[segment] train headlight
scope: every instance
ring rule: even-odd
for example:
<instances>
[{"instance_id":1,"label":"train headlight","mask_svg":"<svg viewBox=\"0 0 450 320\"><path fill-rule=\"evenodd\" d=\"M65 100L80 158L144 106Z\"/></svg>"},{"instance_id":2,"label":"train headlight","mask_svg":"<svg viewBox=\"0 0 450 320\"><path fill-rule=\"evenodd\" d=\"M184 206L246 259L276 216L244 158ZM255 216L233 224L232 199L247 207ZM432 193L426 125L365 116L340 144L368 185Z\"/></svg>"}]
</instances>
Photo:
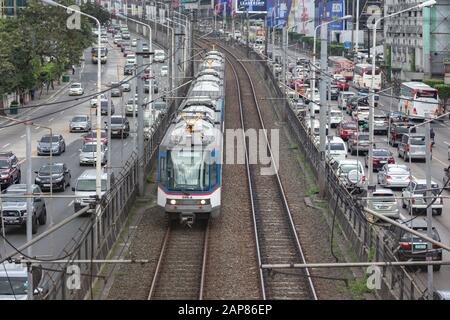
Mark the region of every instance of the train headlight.
<instances>
[{"instance_id":1,"label":"train headlight","mask_svg":"<svg viewBox=\"0 0 450 320\"><path fill-rule=\"evenodd\" d=\"M202 199L200 202L201 205L205 205L206 204L206 200Z\"/></svg>"},{"instance_id":2,"label":"train headlight","mask_svg":"<svg viewBox=\"0 0 450 320\"><path fill-rule=\"evenodd\" d=\"M170 200L170 204L175 205L176 204L176 200L175 199L171 199L173 200Z\"/></svg>"}]
</instances>

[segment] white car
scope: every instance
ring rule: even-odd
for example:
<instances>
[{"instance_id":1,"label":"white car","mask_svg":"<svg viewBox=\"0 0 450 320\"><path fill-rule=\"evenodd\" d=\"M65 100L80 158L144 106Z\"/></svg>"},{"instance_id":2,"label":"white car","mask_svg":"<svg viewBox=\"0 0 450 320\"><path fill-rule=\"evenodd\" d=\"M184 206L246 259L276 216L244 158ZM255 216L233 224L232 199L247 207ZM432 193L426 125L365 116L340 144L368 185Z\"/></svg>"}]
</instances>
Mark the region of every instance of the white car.
<instances>
[{"instance_id":1,"label":"white car","mask_svg":"<svg viewBox=\"0 0 450 320\"><path fill-rule=\"evenodd\" d=\"M91 108L96 107L97 105L98 98L97 97L93 97L90 101L90 104ZM100 97L100 101L103 102L105 101L108 102L108 99L106 95L105 94L101 94Z\"/></svg>"},{"instance_id":2,"label":"white car","mask_svg":"<svg viewBox=\"0 0 450 320\"><path fill-rule=\"evenodd\" d=\"M426 211L428 205L427 204L425 199L424 199L427 188L427 183L425 179L420 179L412 178L407 188L403 189L402 194L402 207L409 211L413 214L419 211ZM443 208L443 200L442 196L437 196L439 192L439 186L435 181L431 181L431 192L435 197L431 200L435 200L434 201L431 206L432 210L436 212L437 215L441 215Z\"/></svg>"},{"instance_id":3,"label":"white car","mask_svg":"<svg viewBox=\"0 0 450 320\"><path fill-rule=\"evenodd\" d=\"M168 74L168 66L162 66L160 72L161 76L167 76Z\"/></svg>"},{"instance_id":4,"label":"white car","mask_svg":"<svg viewBox=\"0 0 450 320\"><path fill-rule=\"evenodd\" d=\"M153 61L156 62L164 62L166 57L165 58L165 54L163 50L154 50L154 56Z\"/></svg>"},{"instance_id":5,"label":"white car","mask_svg":"<svg viewBox=\"0 0 450 320\"><path fill-rule=\"evenodd\" d=\"M331 128L333 128L337 127L337 125L343 121L343 116L342 111L338 110L330 110L330 124Z\"/></svg>"},{"instance_id":6,"label":"white car","mask_svg":"<svg viewBox=\"0 0 450 320\"><path fill-rule=\"evenodd\" d=\"M80 165L96 165L97 155L97 144L95 143L85 143L80 151L79 161ZM108 149L106 145L102 144L101 147L101 165L102 165L106 164L107 160L107 153Z\"/></svg>"},{"instance_id":7,"label":"white car","mask_svg":"<svg viewBox=\"0 0 450 320\"><path fill-rule=\"evenodd\" d=\"M69 91L69 95L83 95L84 93L84 89L82 87L81 83L74 83L70 86Z\"/></svg>"},{"instance_id":8,"label":"white car","mask_svg":"<svg viewBox=\"0 0 450 320\"><path fill-rule=\"evenodd\" d=\"M131 44L132 47L136 47L137 45L137 39L132 39Z\"/></svg>"},{"instance_id":9,"label":"white car","mask_svg":"<svg viewBox=\"0 0 450 320\"><path fill-rule=\"evenodd\" d=\"M133 55L129 54L128 53L127 58L126 64L131 64L136 65L136 55Z\"/></svg>"},{"instance_id":10,"label":"white car","mask_svg":"<svg viewBox=\"0 0 450 320\"><path fill-rule=\"evenodd\" d=\"M345 160L347 157L347 147L345 143L342 138L334 136L331 140L327 141L326 148L326 152L329 156L329 157L335 161L338 160Z\"/></svg>"}]
</instances>

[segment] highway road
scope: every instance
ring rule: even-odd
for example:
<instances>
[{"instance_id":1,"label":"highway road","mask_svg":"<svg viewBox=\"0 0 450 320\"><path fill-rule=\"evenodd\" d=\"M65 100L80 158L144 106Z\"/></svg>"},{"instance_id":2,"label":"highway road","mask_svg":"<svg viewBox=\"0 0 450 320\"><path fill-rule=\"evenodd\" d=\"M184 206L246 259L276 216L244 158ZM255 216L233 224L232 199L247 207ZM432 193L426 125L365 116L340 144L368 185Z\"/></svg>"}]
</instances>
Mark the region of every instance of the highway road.
<instances>
[{"instance_id":1,"label":"highway road","mask_svg":"<svg viewBox=\"0 0 450 320\"><path fill-rule=\"evenodd\" d=\"M80 167L79 162L79 150L82 145L82 133L69 133L69 123L73 116L81 114L90 114L94 130L96 121L96 108L90 108L89 101L67 110L61 110L75 103L57 103L70 99L67 89L54 96L50 102L57 102L53 105L38 108L25 115L26 119L42 116L43 117L35 121L32 130L32 171L38 170L44 164L49 162L49 156L37 156L36 148L37 142L42 135L49 133L44 127L51 127L54 134L62 134L66 142L66 151L61 156L53 156L53 162L65 162L71 171L71 184L75 185L76 179L83 171L92 167ZM59 257L63 249L77 233L78 229L82 226L87 217L81 217L66 225L48 237L40 241L33 246L33 255L47 259ZM7 151L13 151L20 160L22 174L21 183L25 183L27 172L25 134L25 128L22 124L1 129L5 125L0 125L0 152ZM125 59L120 49L113 42L110 33L107 46L109 50L107 63L102 66L102 89L106 90L111 82L124 79L123 70ZM112 168L115 172L119 172L135 147L133 141L136 130L133 119L129 117L131 134L127 139L113 139L109 144L109 151L111 152ZM53 225L70 216L74 213L73 198L62 198L46 199L47 213L47 224L39 227L38 234L42 233ZM85 96L96 92L97 76L97 65L92 64L90 57L90 48L84 52L85 61L78 70L72 82L81 82L85 90ZM25 228L13 226L5 227L6 238L16 247L22 245L26 242ZM132 92L125 92L122 97L112 98L115 108L115 114L125 114L125 104ZM153 67L153 72L159 84L159 92L168 87L168 81L167 77L160 78L160 67L165 64L155 63ZM0 254L12 252L12 248L0 240ZM55 194L71 196L74 192L68 187L65 192L55 192ZM108 118L102 117L102 125ZM148 58L144 58L144 64L148 63ZM32 176L33 182L35 177L33 172ZM49 111L55 114L48 115ZM139 37L135 34L131 36Z\"/></svg>"},{"instance_id":2,"label":"highway road","mask_svg":"<svg viewBox=\"0 0 450 320\"><path fill-rule=\"evenodd\" d=\"M450 122L447 117L442 121L435 121L431 125L435 132L435 145L433 148L433 153L431 167L432 180L436 182L441 186L443 185L444 168L447 168L450 164L448 157L448 151L450 140ZM438 230L442 242L450 245L450 191L446 190L441 194L445 197L443 212L441 216L433 216L433 226ZM436 289L450 289L450 266L442 266L441 270L434 273L434 285ZM398 100L380 96L379 106L375 109L375 114L389 111L391 104L393 111L397 111ZM388 147L394 156L397 163L409 165L409 163L398 157L397 149L388 145L387 140L387 136L375 135L375 141L378 147ZM425 161L413 161L411 164L412 175L417 178L425 178ZM421 287L426 289L427 283L427 272L416 271L415 278ZM289 48L287 54L289 62L295 62L298 57L311 59L311 56L306 56ZM400 210L402 215L408 219L413 218L406 209L402 209L400 200L398 200ZM443 260L450 260L450 253L443 250ZM281 47L275 46L275 54L283 56ZM331 109L338 109L336 101L330 101ZM424 132L422 127L418 127L417 133ZM364 156L359 156L359 160L364 164ZM377 174L373 173L374 182L377 182ZM401 197L401 190L397 190L396 194ZM351 118L344 112L344 119ZM335 129L331 129L331 134L335 136ZM349 154L347 158L358 158ZM268 51L273 50L269 44ZM388 90L385 94L391 94Z\"/></svg>"}]
</instances>

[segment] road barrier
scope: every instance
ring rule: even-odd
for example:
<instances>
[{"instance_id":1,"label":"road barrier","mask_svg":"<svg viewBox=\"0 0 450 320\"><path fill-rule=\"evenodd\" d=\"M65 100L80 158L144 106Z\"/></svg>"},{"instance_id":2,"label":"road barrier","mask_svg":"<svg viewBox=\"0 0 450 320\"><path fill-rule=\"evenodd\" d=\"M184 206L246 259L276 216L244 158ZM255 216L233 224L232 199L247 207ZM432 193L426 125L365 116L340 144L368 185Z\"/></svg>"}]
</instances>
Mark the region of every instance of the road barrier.
<instances>
[{"instance_id":1,"label":"road barrier","mask_svg":"<svg viewBox=\"0 0 450 320\"><path fill-rule=\"evenodd\" d=\"M279 87L278 82L270 67L261 55L251 49L249 58L260 76L265 80L271 102L279 117L286 122L291 133L301 147L317 177L326 176L326 194L331 212L336 217L345 236L351 244L354 251L360 261L398 261L391 247L387 243L388 236L385 230L375 226L363 209L362 203L349 193L339 180L331 166L327 163L325 169L321 165L319 149L314 143L305 126L295 113L283 90ZM411 300L423 297L425 292L407 271L405 267L382 267L381 278L381 288L375 292L380 299L388 299ZM246 54L245 44L236 43L232 45L240 51L242 55Z\"/></svg>"}]
</instances>

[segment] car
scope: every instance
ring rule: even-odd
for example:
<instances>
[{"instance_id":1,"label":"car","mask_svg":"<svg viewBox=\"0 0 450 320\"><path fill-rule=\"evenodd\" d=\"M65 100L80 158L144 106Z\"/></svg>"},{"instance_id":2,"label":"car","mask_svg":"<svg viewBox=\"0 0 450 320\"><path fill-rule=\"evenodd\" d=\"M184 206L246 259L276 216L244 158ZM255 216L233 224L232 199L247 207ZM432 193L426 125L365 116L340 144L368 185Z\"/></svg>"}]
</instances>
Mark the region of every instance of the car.
<instances>
[{"instance_id":1,"label":"car","mask_svg":"<svg viewBox=\"0 0 450 320\"><path fill-rule=\"evenodd\" d=\"M373 155L372 159L373 165L373 171L377 171L382 168L385 164L395 164L395 160L390 150L388 149L373 149ZM369 154L367 154L365 158L365 166L367 169L369 162Z\"/></svg>"},{"instance_id":2,"label":"car","mask_svg":"<svg viewBox=\"0 0 450 320\"><path fill-rule=\"evenodd\" d=\"M119 41L122 40L122 36L120 34L116 34L115 36L114 34L113 42L114 44L118 44Z\"/></svg>"},{"instance_id":3,"label":"car","mask_svg":"<svg viewBox=\"0 0 450 320\"><path fill-rule=\"evenodd\" d=\"M153 102L153 110L156 110L164 112L167 110L167 104L166 102L161 100L156 100L158 101Z\"/></svg>"},{"instance_id":4,"label":"car","mask_svg":"<svg viewBox=\"0 0 450 320\"><path fill-rule=\"evenodd\" d=\"M330 124L331 128L334 128L338 126L343 120L343 116L342 111L338 110L330 110Z\"/></svg>"},{"instance_id":5,"label":"car","mask_svg":"<svg viewBox=\"0 0 450 320\"><path fill-rule=\"evenodd\" d=\"M10 151L8 152L0 152L0 189L4 189L12 184L20 183L21 177L21 169L19 161L15 154Z\"/></svg>"},{"instance_id":6,"label":"car","mask_svg":"<svg viewBox=\"0 0 450 320\"><path fill-rule=\"evenodd\" d=\"M391 188L404 188L408 186L411 180L411 172L408 166L400 164L385 164L378 172L377 178L378 184L384 187Z\"/></svg>"},{"instance_id":7,"label":"car","mask_svg":"<svg viewBox=\"0 0 450 320\"><path fill-rule=\"evenodd\" d=\"M446 189L450 189L450 164L448 167L443 169L444 170L443 181L443 187Z\"/></svg>"},{"instance_id":8,"label":"car","mask_svg":"<svg viewBox=\"0 0 450 320\"><path fill-rule=\"evenodd\" d=\"M163 50L154 50L154 53L153 62L159 62L163 63L164 62L166 58L165 54Z\"/></svg>"},{"instance_id":9,"label":"car","mask_svg":"<svg viewBox=\"0 0 450 320\"><path fill-rule=\"evenodd\" d=\"M402 158L406 161L414 159L421 159L425 160L428 153L431 157L431 145L426 147L425 139L425 135L415 134L403 134L402 138L397 147L398 152L398 156Z\"/></svg>"},{"instance_id":10,"label":"car","mask_svg":"<svg viewBox=\"0 0 450 320\"><path fill-rule=\"evenodd\" d=\"M126 50L131 50L131 45L130 41L123 39L121 43L120 49L121 47L121 52L124 52Z\"/></svg>"},{"instance_id":11,"label":"car","mask_svg":"<svg viewBox=\"0 0 450 320\"><path fill-rule=\"evenodd\" d=\"M54 164L47 163L49 164L42 165L38 171L34 171L37 175L35 178L35 184L39 186L43 190L50 190L50 186L52 186L52 191L57 189L64 192L67 186L70 186L71 176L71 172L67 167L65 163L52 163Z\"/></svg>"},{"instance_id":12,"label":"car","mask_svg":"<svg viewBox=\"0 0 450 320\"><path fill-rule=\"evenodd\" d=\"M361 155L367 153L369 150L370 145L369 134L364 132L353 132L347 142L348 146L348 151L353 155Z\"/></svg>"},{"instance_id":13,"label":"car","mask_svg":"<svg viewBox=\"0 0 450 320\"><path fill-rule=\"evenodd\" d=\"M92 129L92 124L89 116L87 115L77 115L72 118L69 124L69 131L72 132L84 132L88 131Z\"/></svg>"},{"instance_id":14,"label":"car","mask_svg":"<svg viewBox=\"0 0 450 320\"><path fill-rule=\"evenodd\" d=\"M450 300L450 290L435 290L433 294L433 300Z\"/></svg>"},{"instance_id":15,"label":"car","mask_svg":"<svg viewBox=\"0 0 450 320\"><path fill-rule=\"evenodd\" d=\"M102 101L101 104L101 115L108 115L108 109L110 104L111 110L111 114L112 116L115 112L115 109L113 101L110 102L106 101Z\"/></svg>"},{"instance_id":16,"label":"car","mask_svg":"<svg viewBox=\"0 0 450 320\"><path fill-rule=\"evenodd\" d=\"M101 44L107 44L108 42L108 38L104 36L101 36Z\"/></svg>"},{"instance_id":17,"label":"car","mask_svg":"<svg viewBox=\"0 0 450 320\"><path fill-rule=\"evenodd\" d=\"M344 79L341 79L334 81L337 86L338 90L341 91L348 91L350 88L350 86L348 82Z\"/></svg>"},{"instance_id":18,"label":"car","mask_svg":"<svg viewBox=\"0 0 450 320\"><path fill-rule=\"evenodd\" d=\"M37 150L37 155L39 156L44 155L48 155L52 152L52 155L60 155L64 152L66 151L66 146L65 141L62 135L53 135L47 134L43 136L42 136L40 140L38 141Z\"/></svg>"},{"instance_id":19,"label":"car","mask_svg":"<svg viewBox=\"0 0 450 320\"><path fill-rule=\"evenodd\" d=\"M112 82L111 85L111 97L121 97L122 95L122 88L119 82Z\"/></svg>"},{"instance_id":20,"label":"car","mask_svg":"<svg viewBox=\"0 0 450 320\"><path fill-rule=\"evenodd\" d=\"M395 123L391 123L389 130L389 137L388 141L389 145L393 146L394 147L398 146L398 143L401 142L403 135L409 132L414 133L416 133L416 128L415 128L413 123L403 122L393 122ZM410 132L409 127L410 129L410 127L413 127Z\"/></svg>"},{"instance_id":21,"label":"car","mask_svg":"<svg viewBox=\"0 0 450 320\"><path fill-rule=\"evenodd\" d=\"M27 192L27 184L16 184L8 187L2 195L2 207L3 223L7 226L17 225L20 226L26 226L27 214L27 199L25 195ZM47 212L44 198L38 196L42 193L39 186L34 183L31 187L32 193L34 196L31 204L32 218L32 234L36 234L38 230L38 225L45 225L47 220Z\"/></svg>"},{"instance_id":22,"label":"car","mask_svg":"<svg viewBox=\"0 0 450 320\"><path fill-rule=\"evenodd\" d=\"M26 263L16 263L16 261L12 261L10 262L6 261L0 264L0 301L9 300L28 300L28 276L29 272ZM43 278L42 266L32 263L31 270L33 277L34 289L33 296L33 300L43 300L49 291L49 286Z\"/></svg>"},{"instance_id":23,"label":"car","mask_svg":"<svg viewBox=\"0 0 450 320\"><path fill-rule=\"evenodd\" d=\"M84 144L89 143L96 143L97 141L97 131L95 130L93 130L83 136L83 142ZM101 130L101 138L100 140L102 144L108 145L108 141L106 132L105 130Z\"/></svg>"},{"instance_id":24,"label":"car","mask_svg":"<svg viewBox=\"0 0 450 320\"><path fill-rule=\"evenodd\" d=\"M162 66L160 70L161 77L162 76L167 76L168 74L168 66Z\"/></svg>"},{"instance_id":25,"label":"car","mask_svg":"<svg viewBox=\"0 0 450 320\"><path fill-rule=\"evenodd\" d=\"M347 100L352 97L354 97L357 95L353 92L349 91L341 91L340 93L339 91L338 102L338 107L343 110L346 110L347 108Z\"/></svg>"},{"instance_id":26,"label":"car","mask_svg":"<svg viewBox=\"0 0 450 320\"><path fill-rule=\"evenodd\" d=\"M404 113L398 111L394 111L387 114L388 117L391 124L399 122L404 123L404 122L408 122L409 119L407 115Z\"/></svg>"},{"instance_id":27,"label":"car","mask_svg":"<svg viewBox=\"0 0 450 320\"><path fill-rule=\"evenodd\" d=\"M72 188L75 194L74 207L74 211L77 212L83 208L87 206L94 205L87 212L95 212L96 186L96 179L97 173L95 169L90 169L84 171L77 179L75 184ZM101 176L101 195L103 198L107 191L107 173L102 171ZM114 178L113 173L111 173L110 180L112 186L114 183Z\"/></svg>"},{"instance_id":28,"label":"car","mask_svg":"<svg viewBox=\"0 0 450 320\"><path fill-rule=\"evenodd\" d=\"M402 207L408 210L413 214L417 212L424 211L426 212L427 204L424 198L427 188L427 184L425 179L417 179L413 178L408 185L402 192ZM443 200L442 196L438 196L439 192L439 186L436 182L432 181L431 186L431 193L436 196L431 199L434 201L431 207L434 212L438 215L442 215L443 204Z\"/></svg>"},{"instance_id":29,"label":"car","mask_svg":"<svg viewBox=\"0 0 450 320\"><path fill-rule=\"evenodd\" d=\"M133 75L135 69L135 65L133 64L131 64L127 63L126 65L125 63L124 70L124 75Z\"/></svg>"},{"instance_id":30,"label":"car","mask_svg":"<svg viewBox=\"0 0 450 320\"><path fill-rule=\"evenodd\" d=\"M69 96L76 95L82 95L84 94L84 90L81 83L74 83L70 85L69 90Z\"/></svg>"},{"instance_id":31,"label":"car","mask_svg":"<svg viewBox=\"0 0 450 320\"><path fill-rule=\"evenodd\" d=\"M382 114L374 114L374 134L379 134L386 135L388 131L388 118L386 115Z\"/></svg>"},{"instance_id":32,"label":"car","mask_svg":"<svg viewBox=\"0 0 450 320\"><path fill-rule=\"evenodd\" d=\"M111 116L111 138L115 137L120 138L126 138L129 136L130 132L130 126L129 122L127 118L120 115L114 115L116 116ZM106 126L105 125L106 130L108 130L108 126L107 122L105 122Z\"/></svg>"},{"instance_id":33,"label":"car","mask_svg":"<svg viewBox=\"0 0 450 320\"><path fill-rule=\"evenodd\" d=\"M442 260L442 248L437 245L433 244L431 250L428 249L430 243L416 235L409 232L394 225L391 225L388 229L386 240L386 245L390 247L400 261L427 261L428 259L432 261L438 261ZM403 225L426 236L427 234L427 222L425 218L415 218L417 219L400 220ZM441 240L440 236L436 228L432 225L431 232L431 238L436 241L440 242ZM433 265L433 271L439 271L441 266L439 265ZM427 268L425 265L423 268Z\"/></svg>"},{"instance_id":34,"label":"car","mask_svg":"<svg viewBox=\"0 0 450 320\"><path fill-rule=\"evenodd\" d=\"M143 57L149 57L149 47L147 43L143 43L142 46L142 52L146 54L143 54Z\"/></svg>"},{"instance_id":35,"label":"car","mask_svg":"<svg viewBox=\"0 0 450 320\"><path fill-rule=\"evenodd\" d=\"M123 57L127 57L131 55L135 55L135 52L131 50L125 49L123 52Z\"/></svg>"},{"instance_id":36,"label":"car","mask_svg":"<svg viewBox=\"0 0 450 320\"><path fill-rule=\"evenodd\" d=\"M396 198L395 194L392 190L385 188L378 188L378 186L375 190L368 193L368 198L366 201L367 208L389 218L394 219L400 219L400 212L398 204Z\"/></svg>"},{"instance_id":37,"label":"car","mask_svg":"<svg viewBox=\"0 0 450 320\"><path fill-rule=\"evenodd\" d=\"M129 82L124 82L123 84L122 82L120 86L123 92L129 92L131 91L131 87Z\"/></svg>"},{"instance_id":38,"label":"car","mask_svg":"<svg viewBox=\"0 0 450 320\"><path fill-rule=\"evenodd\" d=\"M137 45L137 39L132 39L131 44L132 47L136 47Z\"/></svg>"},{"instance_id":39,"label":"car","mask_svg":"<svg viewBox=\"0 0 450 320\"><path fill-rule=\"evenodd\" d=\"M97 106L98 98L96 95L95 97L93 97L90 101L90 107L93 108ZM100 101L102 102L104 101L108 102L108 96L107 98L106 94L100 94Z\"/></svg>"},{"instance_id":40,"label":"car","mask_svg":"<svg viewBox=\"0 0 450 320\"><path fill-rule=\"evenodd\" d=\"M368 122L369 116L369 112L370 108L367 106L358 105L353 111L352 114L353 120L358 122L359 125L361 125Z\"/></svg>"},{"instance_id":41,"label":"car","mask_svg":"<svg viewBox=\"0 0 450 320\"><path fill-rule=\"evenodd\" d=\"M340 160L345 160L347 157L347 148L345 143L341 138L337 137L332 137L331 139L327 141L326 146L326 153L330 156L333 161Z\"/></svg>"},{"instance_id":42,"label":"car","mask_svg":"<svg viewBox=\"0 0 450 320\"><path fill-rule=\"evenodd\" d=\"M126 65L131 65L136 66L137 62L136 58L136 54L128 54L126 58L127 58L126 61Z\"/></svg>"},{"instance_id":43,"label":"car","mask_svg":"<svg viewBox=\"0 0 450 320\"><path fill-rule=\"evenodd\" d=\"M361 161L354 159L346 159L342 160L338 160L332 164L332 168L334 169L337 176L342 184L348 189L352 189L356 187L362 187L363 183L365 182L366 178L363 165L362 165Z\"/></svg>"},{"instance_id":44,"label":"car","mask_svg":"<svg viewBox=\"0 0 450 320\"><path fill-rule=\"evenodd\" d=\"M96 165L97 157L97 143L95 142L91 142L89 143L85 143L80 150L79 161L80 166L87 165ZM107 155L108 149L106 145L105 144L101 144L101 164L102 166L106 164L107 162Z\"/></svg>"},{"instance_id":45,"label":"car","mask_svg":"<svg viewBox=\"0 0 450 320\"><path fill-rule=\"evenodd\" d=\"M135 113L137 117L137 113L138 113L137 99L136 97L132 98L129 98L125 106L125 112L126 116L133 116L134 112Z\"/></svg>"},{"instance_id":46,"label":"car","mask_svg":"<svg viewBox=\"0 0 450 320\"><path fill-rule=\"evenodd\" d=\"M358 124L353 121L345 120L343 121L337 125L336 135L343 139L345 141L347 141L351 136L354 132L358 132Z\"/></svg>"},{"instance_id":47,"label":"car","mask_svg":"<svg viewBox=\"0 0 450 320\"><path fill-rule=\"evenodd\" d=\"M331 87L331 89L329 93L328 87L327 90L327 97L330 96L331 100L337 100L339 95L339 90L337 86L332 84ZM330 93L331 92L331 95Z\"/></svg>"}]
</instances>

